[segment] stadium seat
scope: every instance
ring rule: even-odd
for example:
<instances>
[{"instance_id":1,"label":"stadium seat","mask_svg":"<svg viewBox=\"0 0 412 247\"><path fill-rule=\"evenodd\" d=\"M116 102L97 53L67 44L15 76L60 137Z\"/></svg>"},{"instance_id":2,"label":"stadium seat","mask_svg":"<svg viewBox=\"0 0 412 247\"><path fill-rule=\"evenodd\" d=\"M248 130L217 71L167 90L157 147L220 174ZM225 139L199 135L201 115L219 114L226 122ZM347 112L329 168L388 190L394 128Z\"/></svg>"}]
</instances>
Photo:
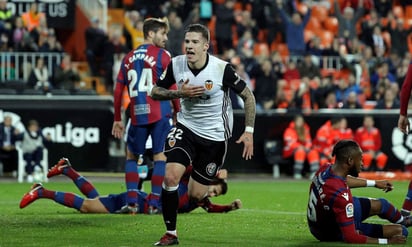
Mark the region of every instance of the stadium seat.
<instances>
[{"instance_id":1,"label":"stadium seat","mask_svg":"<svg viewBox=\"0 0 412 247\"><path fill-rule=\"evenodd\" d=\"M304 40L306 44L309 40L310 40L315 36L314 32L311 30L305 29L304 32Z\"/></svg>"},{"instance_id":2,"label":"stadium seat","mask_svg":"<svg viewBox=\"0 0 412 247\"><path fill-rule=\"evenodd\" d=\"M404 11L402 7L403 6L393 6L392 11L395 17L403 19L401 18L404 18Z\"/></svg>"},{"instance_id":3,"label":"stadium seat","mask_svg":"<svg viewBox=\"0 0 412 247\"><path fill-rule=\"evenodd\" d=\"M412 5L407 5L405 8L404 18L408 19L412 19Z\"/></svg>"},{"instance_id":4,"label":"stadium seat","mask_svg":"<svg viewBox=\"0 0 412 247\"><path fill-rule=\"evenodd\" d=\"M12 88L0 88L0 95L15 95L17 94L17 90Z\"/></svg>"},{"instance_id":5,"label":"stadium seat","mask_svg":"<svg viewBox=\"0 0 412 247\"><path fill-rule=\"evenodd\" d=\"M286 43L272 43L271 47L270 48L272 52L274 51L278 51L283 60L284 59L289 56L289 51Z\"/></svg>"},{"instance_id":6,"label":"stadium seat","mask_svg":"<svg viewBox=\"0 0 412 247\"><path fill-rule=\"evenodd\" d=\"M328 10L325 6L319 5L315 5L312 7L312 11L311 16L315 17L322 23L327 19L328 15Z\"/></svg>"},{"instance_id":7,"label":"stadium seat","mask_svg":"<svg viewBox=\"0 0 412 247\"><path fill-rule=\"evenodd\" d=\"M315 17L310 17L308 22L305 28L307 30L309 30L315 33L318 33L322 31L322 27L320 21Z\"/></svg>"},{"instance_id":8,"label":"stadium seat","mask_svg":"<svg viewBox=\"0 0 412 247\"><path fill-rule=\"evenodd\" d=\"M23 89L22 94L25 95L44 95L44 92L42 90L38 90L33 88L25 88L27 89Z\"/></svg>"},{"instance_id":9,"label":"stadium seat","mask_svg":"<svg viewBox=\"0 0 412 247\"><path fill-rule=\"evenodd\" d=\"M269 55L269 47L267 43L263 42L258 42L260 43L255 43L253 50L254 48L254 55L256 56L265 55L263 54Z\"/></svg>"},{"instance_id":10,"label":"stadium seat","mask_svg":"<svg viewBox=\"0 0 412 247\"><path fill-rule=\"evenodd\" d=\"M51 89L50 92L52 95L69 95L71 94L69 90L65 89Z\"/></svg>"},{"instance_id":11,"label":"stadium seat","mask_svg":"<svg viewBox=\"0 0 412 247\"><path fill-rule=\"evenodd\" d=\"M331 46L334 38L334 34L330 31L324 30L319 34L321 40L321 44L323 48L327 48Z\"/></svg>"},{"instance_id":12,"label":"stadium seat","mask_svg":"<svg viewBox=\"0 0 412 247\"><path fill-rule=\"evenodd\" d=\"M336 17L330 16L332 17L327 17L326 21L324 23L325 28L329 31L336 35L338 33L339 25L338 21Z\"/></svg>"}]
</instances>

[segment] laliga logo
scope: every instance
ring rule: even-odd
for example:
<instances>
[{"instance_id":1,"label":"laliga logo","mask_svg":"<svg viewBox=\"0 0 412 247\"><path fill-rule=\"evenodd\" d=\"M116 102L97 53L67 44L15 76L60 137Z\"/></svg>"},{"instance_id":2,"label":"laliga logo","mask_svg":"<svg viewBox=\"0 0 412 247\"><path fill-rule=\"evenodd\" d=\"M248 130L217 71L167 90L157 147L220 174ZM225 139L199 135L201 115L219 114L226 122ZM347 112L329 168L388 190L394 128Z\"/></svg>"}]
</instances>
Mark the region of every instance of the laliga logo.
<instances>
[{"instance_id":1,"label":"laliga logo","mask_svg":"<svg viewBox=\"0 0 412 247\"><path fill-rule=\"evenodd\" d=\"M63 127L61 124L57 124L53 127L47 127L43 128L43 133L45 136L50 135L53 142L58 143L70 143L76 147L82 147L86 143L98 143L100 140L100 133L98 128L96 127L82 128L84 127L73 127L72 123L68 122Z\"/></svg>"},{"instance_id":2,"label":"laliga logo","mask_svg":"<svg viewBox=\"0 0 412 247\"><path fill-rule=\"evenodd\" d=\"M402 161L406 165L412 164L412 135L408 134L408 135L403 134L396 126L393 130L392 135L392 151L397 158ZM412 121L412 119L409 119L409 121Z\"/></svg>"}]
</instances>

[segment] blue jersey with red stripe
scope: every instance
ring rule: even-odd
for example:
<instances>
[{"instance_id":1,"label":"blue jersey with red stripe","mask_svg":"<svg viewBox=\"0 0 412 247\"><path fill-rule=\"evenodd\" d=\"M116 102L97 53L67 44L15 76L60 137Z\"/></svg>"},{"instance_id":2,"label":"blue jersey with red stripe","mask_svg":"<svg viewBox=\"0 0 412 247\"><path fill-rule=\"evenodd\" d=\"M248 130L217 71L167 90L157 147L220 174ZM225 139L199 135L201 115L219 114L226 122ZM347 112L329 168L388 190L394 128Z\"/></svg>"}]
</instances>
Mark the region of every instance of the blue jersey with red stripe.
<instances>
[{"instance_id":1,"label":"blue jersey with red stripe","mask_svg":"<svg viewBox=\"0 0 412 247\"><path fill-rule=\"evenodd\" d=\"M132 125L147 125L159 121L162 117L171 116L171 108L170 101L163 101L153 100L149 95L153 86L166 69L171 60L170 54L166 50L151 44L143 44L126 55L123 60L117 77L116 89L114 95L115 117L115 121L120 121L121 101L121 93L124 87L127 87L130 99L130 115Z\"/></svg>"},{"instance_id":2,"label":"blue jersey with red stripe","mask_svg":"<svg viewBox=\"0 0 412 247\"><path fill-rule=\"evenodd\" d=\"M365 243L367 238L365 235L361 235L355 230L354 205L352 195L350 190L346 182L346 178L341 177L334 174L331 165L325 165L320 168L313 179L310 189L307 213L308 223L312 234L321 241L343 241L351 243Z\"/></svg>"}]
</instances>

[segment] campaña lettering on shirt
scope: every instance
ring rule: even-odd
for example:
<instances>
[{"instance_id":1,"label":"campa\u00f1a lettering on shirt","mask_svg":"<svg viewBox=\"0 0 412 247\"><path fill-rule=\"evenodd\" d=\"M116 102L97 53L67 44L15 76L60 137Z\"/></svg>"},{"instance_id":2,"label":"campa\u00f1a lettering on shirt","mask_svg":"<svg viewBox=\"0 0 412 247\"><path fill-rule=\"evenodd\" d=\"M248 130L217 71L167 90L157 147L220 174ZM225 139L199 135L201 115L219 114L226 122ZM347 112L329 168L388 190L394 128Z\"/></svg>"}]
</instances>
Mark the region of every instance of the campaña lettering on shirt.
<instances>
[{"instance_id":1,"label":"campa\u00f1a lettering on shirt","mask_svg":"<svg viewBox=\"0 0 412 247\"><path fill-rule=\"evenodd\" d=\"M137 60L143 60L147 63L152 67L156 65L156 62L153 56L150 56L145 53L139 53L147 50L138 50L137 52L130 57L129 58L129 63L132 63Z\"/></svg>"}]
</instances>

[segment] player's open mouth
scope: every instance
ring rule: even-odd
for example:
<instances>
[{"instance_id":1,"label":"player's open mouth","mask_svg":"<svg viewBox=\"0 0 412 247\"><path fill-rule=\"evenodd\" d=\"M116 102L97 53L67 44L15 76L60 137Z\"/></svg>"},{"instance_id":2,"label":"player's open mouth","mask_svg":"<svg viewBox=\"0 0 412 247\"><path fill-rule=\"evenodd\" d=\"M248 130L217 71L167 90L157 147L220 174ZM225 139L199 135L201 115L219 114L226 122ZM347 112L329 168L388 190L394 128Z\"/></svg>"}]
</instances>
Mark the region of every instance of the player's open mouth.
<instances>
[{"instance_id":1,"label":"player's open mouth","mask_svg":"<svg viewBox=\"0 0 412 247\"><path fill-rule=\"evenodd\" d=\"M191 51L186 51L186 54L189 55L195 55L195 53Z\"/></svg>"}]
</instances>

